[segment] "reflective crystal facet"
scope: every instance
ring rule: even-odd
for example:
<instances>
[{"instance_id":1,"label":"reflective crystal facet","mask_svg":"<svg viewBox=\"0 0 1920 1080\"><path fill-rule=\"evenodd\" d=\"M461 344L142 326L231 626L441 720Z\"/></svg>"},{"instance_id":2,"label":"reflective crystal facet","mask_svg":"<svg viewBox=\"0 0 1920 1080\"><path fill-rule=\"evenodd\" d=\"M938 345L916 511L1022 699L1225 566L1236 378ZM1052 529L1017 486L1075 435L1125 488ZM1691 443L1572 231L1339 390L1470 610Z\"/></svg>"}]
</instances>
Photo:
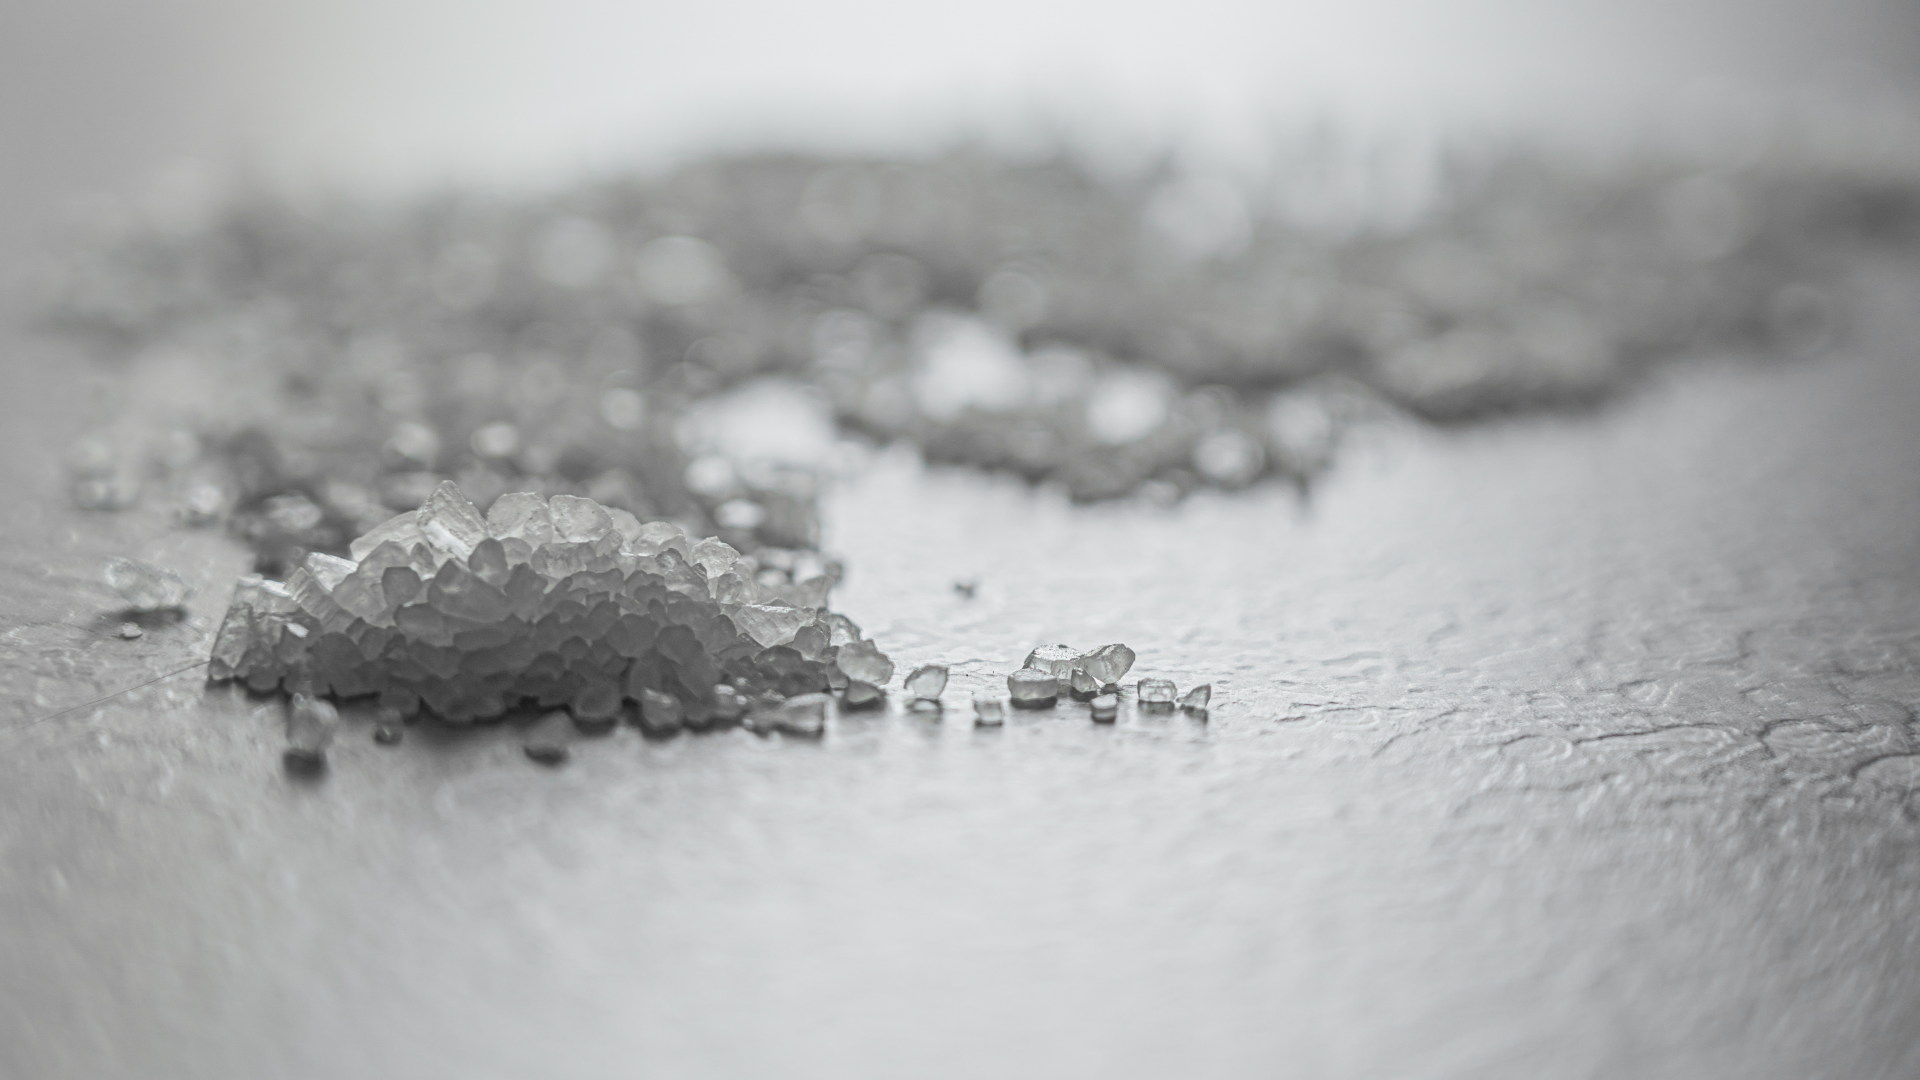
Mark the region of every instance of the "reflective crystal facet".
<instances>
[{"instance_id":1,"label":"reflective crystal facet","mask_svg":"<svg viewBox=\"0 0 1920 1080\"><path fill-rule=\"evenodd\" d=\"M1080 654L1069 646L1063 645L1044 645L1033 649L1026 658L1023 667L1042 671L1062 680L1066 679L1080 658Z\"/></svg>"},{"instance_id":2,"label":"reflective crystal facet","mask_svg":"<svg viewBox=\"0 0 1920 1080\"><path fill-rule=\"evenodd\" d=\"M1117 684L1131 668L1136 658L1133 650L1123 644L1110 644L1097 649L1081 658L1079 666L1093 679L1103 687Z\"/></svg>"},{"instance_id":3,"label":"reflective crystal facet","mask_svg":"<svg viewBox=\"0 0 1920 1080\"><path fill-rule=\"evenodd\" d=\"M987 727L996 727L1005 724L1009 699L1003 696L986 694L974 694L973 701L976 726Z\"/></svg>"},{"instance_id":4,"label":"reflective crystal facet","mask_svg":"<svg viewBox=\"0 0 1920 1080\"><path fill-rule=\"evenodd\" d=\"M937 700L945 688L948 678L948 669L942 665L926 665L917 669L906 678L905 687L907 693L916 699L927 700Z\"/></svg>"},{"instance_id":5,"label":"reflective crystal facet","mask_svg":"<svg viewBox=\"0 0 1920 1080\"><path fill-rule=\"evenodd\" d=\"M1114 722L1117 717L1118 709L1118 696L1113 694L1101 694L1090 701L1091 717L1095 722L1108 723Z\"/></svg>"},{"instance_id":6,"label":"reflective crystal facet","mask_svg":"<svg viewBox=\"0 0 1920 1080\"><path fill-rule=\"evenodd\" d=\"M1137 684L1138 701L1143 707L1171 709L1175 703L1176 688L1172 680L1149 678L1139 680Z\"/></svg>"},{"instance_id":7,"label":"reflective crystal facet","mask_svg":"<svg viewBox=\"0 0 1920 1080\"><path fill-rule=\"evenodd\" d=\"M1048 672L1033 668L1024 668L1008 676L1007 681L1010 700L1015 707L1026 708L1041 708L1053 705L1057 700L1058 680Z\"/></svg>"},{"instance_id":8,"label":"reflective crystal facet","mask_svg":"<svg viewBox=\"0 0 1920 1080\"><path fill-rule=\"evenodd\" d=\"M1204 715L1210 703L1212 690L1210 684L1203 684L1193 688L1179 699L1180 708L1190 713Z\"/></svg>"}]
</instances>

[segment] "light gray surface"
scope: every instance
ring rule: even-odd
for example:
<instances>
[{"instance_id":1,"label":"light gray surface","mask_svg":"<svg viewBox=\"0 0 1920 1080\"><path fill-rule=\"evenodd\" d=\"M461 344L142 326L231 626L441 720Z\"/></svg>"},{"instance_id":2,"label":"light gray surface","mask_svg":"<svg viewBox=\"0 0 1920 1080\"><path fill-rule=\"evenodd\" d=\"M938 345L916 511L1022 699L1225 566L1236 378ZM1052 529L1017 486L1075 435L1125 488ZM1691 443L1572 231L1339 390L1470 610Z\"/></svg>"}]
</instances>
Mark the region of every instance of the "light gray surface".
<instances>
[{"instance_id":1,"label":"light gray surface","mask_svg":"<svg viewBox=\"0 0 1920 1080\"><path fill-rule=\"evenodd\" d=\"M885 453L831 497L829 543L853 568L839 603L901 662L962 661L945 719L841 719L818 746L731 734L650 744L624 729L553 772L526 762L509 730L376 747L363 723L345 733L325 780L304 784L282 774L274 708L183 676L36 723L35 718L199 659L242 553L217 536L61 507L44 443L86 414L83 372L13 358L0 408L0 483L15 506L0 525L0 1077L746 1076L1910 1076L1920 1072L1920 764L1912 706L1920 687L1920 365L1914 364L1918 274L1884 274L1858 355L1779 371L1700 370L1593 417L1532 419L1459 433L1379 432L1305 504L1280 489L1196 500L1177 512L1118 506L1078 509L1016 485L918 469ZM981 733L968 725L968 690L1051 641L1134 644L1139 672L1216 685L1212 722L1134 717L1101 729L1073 705ZM159 559L200 582L191 623L129 643L109 637L96 564L112 552ZM962 601L948 583L977 573L980 597Z\"/></svg>"}]
</instances>

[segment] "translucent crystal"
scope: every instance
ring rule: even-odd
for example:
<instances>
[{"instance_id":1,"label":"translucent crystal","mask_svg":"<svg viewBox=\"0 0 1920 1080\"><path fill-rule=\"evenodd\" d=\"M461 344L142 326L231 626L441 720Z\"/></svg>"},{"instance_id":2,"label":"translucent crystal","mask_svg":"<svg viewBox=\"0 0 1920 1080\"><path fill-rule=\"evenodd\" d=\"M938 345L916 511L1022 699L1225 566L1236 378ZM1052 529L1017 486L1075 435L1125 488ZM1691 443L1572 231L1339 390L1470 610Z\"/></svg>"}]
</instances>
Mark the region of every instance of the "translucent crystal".
<instances>
[{"instance_id":1,"label":"translucent crystal","mask_svg":"<svg viewBox=\"0 0 1920 1080\"><path fill-rule=\"evenodd\" d=\"M471 553L475 545L488 536L487 524L473 504L453 481L443 481L418 511L416 522L418 530L427 543L439 551L464 559Z\"/></svg>"},{"instance_id":2,"label":"translucent crystal","mask_svg":"<svg viewBox=\"0 0 1920 1080\"><path fill-rule=\"evenodd\" d=\"M380 723L375 725L372 735L376 743L389 746L396 745L401 742L404 736L404 728L397 724Z\"/></svg>"},{"instance_id":3,"label":"translucent crystal","mask_svg":"<svg viewBox=\"0 0 1920 1080\"><path fill-rule=\"evenodd\" d=\"M1069 677L1069 694L1076 701L1089 701L1101 692L1102 686L1082 668L1075 668Z\"/></svg>"},{"instance_id":4,"label":"translucent crystal","mask_svg":"<svg viewBox=\"0 0 1920 1080\"><path fill-rule=\"evenodd\" d=\"M1004 696L984 694L975 694L972 700L975 715L976 726L989 727L999 726L1005 723L1007 713L1008 699Z\"/></svg>"},{"instance_id":5,"label":"translucent crystal","mask_svg":"<svg viewBox=\"0 0 1920 1080\"><path fill-rule=\"evenodd\" d=\"M1202 684L1193 688L1179 699L1179 707L1186 712L1204 715L1210 702L1212 690L1210 684Z\"/></svg>"},{"instance_id":6,"label":"translucent crystal","mask_svg":"<svg viewBox=\"0 0 1920 1080\"><path fill-rule=\"evenodd\" d=\"M1123 644L1110 644L1097 649L1081 658L1079 665L1093 679L1103 687L1115 685L1131 668L1136 658L1134 651Z\"/></svg>"},{"instance_id":7,"label":"translucent crystal","mask_svg":"<svg viewBox=\"0 0 1920 1080\"><path fill-rule=\"evenodd\" d=\"M1009 675L1007 679L1010 700L1016 708L1041 708L1052 706L1057 700L1058 680L1048 672L1033 668L1024 668Z\"/></svg>"},{"instance_id":8,"label":"translucent crystal","mask_svg":"<svg viewBox=\"0 0 1920 1080\"><path fill-rule=\"evenodd\" d=\"M847 708L856 710L877 707L885 701L885 692L882 688L869 683L857 680L851 680L843 692L843 703Z\"/></svg>"},{"instance_id":9,"label":"translucent crystal","mask_svg":"<svg viewBox=\"0 0 1920 1080\"><path fill-rule=\"evenodd\" d=\"M917 699L930 700L938 699L944 690L948 679L948 669L942 665L924 665L909 675L905 682L905 688L908 694Z\"/></svg>"},{"instance_id":10,"label":"translucent crystal","mask_svg":"<svg viewBox=\"0 0 1920 1080\"><path fill-rule=\"evenodd\" d=\"M1172 680L1149 678L1139 680L1137 684L1138 701L1143 707L1171 709L1175 703L1176 688Z\"/></svg>"},{"instance_id":11,"label":"translucent crystal","mask_svg":"<svg viewBox=\"0 0 1920 1080\"><path fill-rule=\"evenodd\" d=\"M870 641L854 641L840 647L835 664L849 679L871 683L882 687L891 680L895 665Z\"/></svg>"},{"instance_id":12,"label":"translucent crystal","mask_svg":"<svg viewBox=\"0 0 1920 1080\"><path fill-rule=\"evenodd\" d=\"M316 767L324 762L327 748L332 744L339 721L337 710L331 703L302 694L296 694L292 699L287 718L285 756L289 764L298 767Z\"/></svg>"},{"instance_id":13,"label":"translucent crystal","mask_svg":"<svg viewBox=\"0 0 1920 1080\"><path fill-rule=\"evenodd\" d=\"M1042 671L1058 679L1066 679L1081 656L1077 651L1066 645L1043 645L1031 651L1023 664L1024 668Z\"/></svg>"},{"instance_id":14,"label":"translucent crystal","mask_svg":"<svg viewBox=\"0 0 1920 1080\"><path fill-rule=\"evenodd\" d=\"M159 566L121 557L110 557L104 562L103 575L106 583L118 593L131 611L147 613L179 610L192 595L192 587L180 575Z\"/></svg>"},{"instance_id":15,"label":"translucent crystal","mask_svg":"<svg viewBox=\"0 0 1920 1080\"><path fill-rule=\"evenodd\" d=\"M554 711L546 714L528 728L523 737L523 750L530 759L543 764L556 765L567 760L571 739L572 722L567 713L560 711Z\"/></svg>"},{"instance_id":16,"label":"translucent crystal","mask_svg":"<svg viewBox=\"0 0 1920 1080\"><path fill-rule=\"evenodd\" d=\"M1114 722L1117 717L1118 709L1118 696L1113 694L1102 694L1092 699L1090 703L1091 717L1095 722L1108 723Z\"/></svg>"},{"instance_id":17,"label":"translucent crystal","mask_svg":"<svg viewBox=\"0 0 1920 1080\"><path fill-rule=\"evenodd\" d=\"M808 694L795 697L770 711L769 720L772 730L784 734L803 737L819 737L824 733L827 707L831 699L825 694Z\"/></svg>"},{"instance_id":18,"label":"translucent crystal","mask_svg":"<svg viewBox=\"0 0 1920 1080\"><path fill-rule=\"evenodd\" d=\"M623 698L620 686L611 678L584 680L580 688L576 690L569 704L569 708L577 727L583 732L599 734L611 731L617 722L623 709Z\"/></svg>"},{"instance_id":19,"label":"translucent crystal","mask_svg":"<svg viewBox=\"0 0 1920 1080\"><path fill-rule=\"evenodd\" d=\"M143 629L137 624L132 622L125 622L120 625L117 631L118 636L123 639L132 640L142 637L144 633Z\"/></svg>"}]
</instances>

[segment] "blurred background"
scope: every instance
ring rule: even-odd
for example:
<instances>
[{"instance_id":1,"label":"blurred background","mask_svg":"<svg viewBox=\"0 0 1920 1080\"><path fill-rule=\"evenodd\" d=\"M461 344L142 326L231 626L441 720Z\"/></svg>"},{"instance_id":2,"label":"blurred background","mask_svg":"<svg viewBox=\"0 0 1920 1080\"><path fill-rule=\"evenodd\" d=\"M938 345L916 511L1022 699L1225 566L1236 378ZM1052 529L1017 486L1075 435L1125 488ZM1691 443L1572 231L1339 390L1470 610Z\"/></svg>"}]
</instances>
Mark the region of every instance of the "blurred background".
<instances>
[{"instance_id":1,"label":"blurred background","mask_svg":"<svg viewBox=\"0 0 1920 1080\"><path fill-rule=\"evenodd\" d=\"M1521 126L1578 138L1688 124L1734 137L1753 111L1812 108L1857 115L1911 92L1920 76L1920 6L1895 0L1710 0L1532 3L1517 0L1167 3L1013 2L942 5L839 0L801 6L755 2L672 4L602 0L422 0L304 4L200 0L12 0L0 8L0 217L12 237L66 198L216 170L253 169L301 185L415 188L448 180L527 184L743 146L917 152L978 136L1013 145L1064 139L1091 152L1138 153L1171 146L1232 161L1271 151L1273 135L1328 123L1350 137L1404 140Z\"/></svg>"}]
</instances>

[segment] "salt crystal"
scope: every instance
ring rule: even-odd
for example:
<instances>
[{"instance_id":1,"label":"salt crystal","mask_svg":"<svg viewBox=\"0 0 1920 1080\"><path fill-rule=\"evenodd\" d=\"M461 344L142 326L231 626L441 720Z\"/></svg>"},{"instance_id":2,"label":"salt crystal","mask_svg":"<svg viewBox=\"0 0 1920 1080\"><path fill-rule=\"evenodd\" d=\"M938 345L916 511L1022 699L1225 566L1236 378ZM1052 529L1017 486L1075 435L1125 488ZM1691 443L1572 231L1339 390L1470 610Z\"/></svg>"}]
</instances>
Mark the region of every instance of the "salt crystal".
<instances>
[{"instance_id":1,"label":"salt crystal","mask_svg":"<svg viewBox=\"0 0 1920 1080\"><path fill-rule=\"evenodd\" d=\"M569 754L572 724L567 712L555 711L544 715L529 728L523 738L523 750L530 759L543 764L556 765L566 760Z\"/></svg>"},{"instance_id":2,"label":"salt crystal","mask_svg":"<svg viewBox=\"0 0 1920 1080\"><path fill-rule=\"evenodd\" d=\"M944 690L948 679L948 669L942 665L924 665L909 675L905 682L905 689L914 699L929 700L937 700Z\"/></svg>"},{"instance_id":3,"label":"salt crystal","mask_svg":"<svg viewBox=\"0 0 1920 1080\"><path fill-rule=\"evenodd\" d=\"M824 733L827 706L831 699L825 694L816 693L794 697L772 712L771 722L773 730L784 734L805 737L819 737Z\"/></svg>"},{"instance_id":4,"label":"salt crystal","mask_svg":"<svg viewBox=\"0 0 1920 1080\"><path fill-rule=\"evenodd\" d=\"M887 684L893 676L894 664L870 641L854 641L840 647L835 664L849 679L871 683L878 686Z\"/></svg>"},{"instance_id":5,"label":"salt crystal","mask_svg":"<svg viewBox=\"0 0 1920 1080\"><path fill-rule=\"evenodd\" d=\"M132 612L150 613L180 610L192 594L192 587L180 575L159 566L120 557L110 557L104 562L103 573L106 583L118 593Z\"/></svg>"},{"instance_id":6,"label":"salt crystal","mask_svg":"<svg viewBox=\"0 0 1920 1080\"><path fill-rule=\"evenodd\" d=\"M1090 703L1091 718L1096 722L1105 723L1111 723L1116 720L1118 709L1118 697L1114 694L1102 694L1092 699Z\"/></svg>"},{"instance_id":7,"label":"salt crystal","mask_svg":"<svg viewBox=\"0 0 1920 1080\"><path fill-rule=\"evenodd\" d=\"M1139 680L1137 684L1138 701L1142 707L1158 710L1169 710L1173 709L1176 693L1176 686L1171 680L1150 678Z\"/></svg>"},{"instance_id":8,"label":"salt crystal","mask_svg":"<svg viewBox=\"0 0 1920 1080\"><path fill-rule=\"evenodd\" d=\"M404 729L396 724L381 723L374 727L372 735L376 743L389 746L398 744L402 741L404 734Z\"/></svg>"},{"instance_id":9,"label":"salt crystal","mask_svg":"<svg viewBox=\"0 0 1920 1080\"><path fill-rule=\"evenodd\" d=\"M877 707L885 701L885 691L881 688L869 683L857 680L851 680L843 692L843 703L847 708L857 710Z\"/></svg>"},{"instance_id":10,"label":"salt crystal","mask_svg":"<svg viewBox=\"0 0 1920 1080\"><path fill-rule=\"evenodd\" d=\"M1036 648L1030 652L1022 667L1044 672L1058 679L1066 679L1081 656L1077 651L1065 645L1049 645Z\"/></svg>"},{"instance_id":11,"label":"salt crystal","mask_svg":"<svg viewBox=\"0 0 1920 1080\"><path fill-rule=\"evenodd\" d=\"M119 637L128 640L133 640L142 637L144 632L138 624L131 622L125 622L120 625L117 631Z\"/></svg>"},{"instance_id":12,"label":"salt crystal","mask_svg":"<svg viewBox=\"0 0 1920 1080\"><path fill-rule=\"evenodd\" d=\"M1102 686L1082 668L1075 668L1069 677L1069 692L1074 701L1089 701L1100 694Z\"/></svg>"},{"instance_id":13,"label":"salt crystal","mask_svg":"<svg viewBox=\"0 0 1920 1080\"><path fill-rule=\"evenodd\" d=\"M418 512L416 523L422 537L437 550L465 559L475 546L489 535L486 521L453 481L442 481Z\"/></svg>"},{"instance_id":14,"label":"salt crystal","mask_svg":"<svg viewBox=\"0 0 1920 1080\"><path fill-rule=\"evenodd\" d=\"M332 743L339 721L337 710L331 703L302 694L295 694L287 716L285 757L289 765L299 768L316 768L324 763L327 749Z\"/></svg>"},{"instance_id":15,"label":"salt crystal","mask_svg":"<svg viewBox=\"0 0 1920 1080\"><path fill-rule=\"evenodd\" d=\"M1058 681L1051 673L1034 668L1024 668L1007 676L1009 696L1014 707L1034 709L1050 707L1056 703L1058 691Z\"/></svg>"},{"instance_id":16,"label":"salt crystal","mask_svg":"<svg viewBox=\"0 0 1920 1080\"><path fill-rule=\"evenodd\" d=\"M643 689L640 694L640 707L636 718L644 734L657 738L669 736L679 731L684 724L684 710L680 701L675 696L651 689Z\"/></svg>"},{"instance_id":17,"label":"salt crystal","mask_svg":"<svg viewBox=\"0 0 1920 1080\"><path fill-rule=\"evenodd\" d=\"M1079 666L1085 670L1091 678L1104 687L1115 685L1131 669L1136 657L1135 652L1124 644L1110 644L1085 655L1080 659Z\"/></svg>"},{"instance_id":18,"label":"salt crystal","mask_svg":"<svg viewBox=\"0 0 1920 1080\"><path fill-rule=\"evenodd\" d=\"M562 542L575 543L593 543L608 534L613 528L613 521L606 509L590 499L567 495L555 495L549 501L549 511L557 539Z\"/></svg>"},{"instance_id":19,"label":"salt crystal","mask_svg":"<svg viewBox=\"0 0 1920 1080\"><path fill-rule=\"evenodd\" d=\"M1005 724L1008 699L1000 695L975 694L972 700L974 709L976 726L987 727L996 727Z\"/></svg>"},{"instance_id":20,"label":"salt crystal","mask_svg":"<svg viewBox=\"0 0 1920 1080\"><path fill-rule=\"evenodd\" d=\"M1186 694L1179 699L1179 707L1186 712L1203 717L1206 715L1212 692L1210 684L1203 684L1193 688Z\"/></svg>"},{"instance_id":21,"label":"salt crystal","mask_svg":"<svg viewBox=\"0 0 1920 1080\"><path fill-rule=\"evenodd\" d=\"M618 721L623 705L622 689L611 679L587 680L574 695L569 705L576 726L583 732L591 734L603 734L612 730Z\"/></svg>"}]
</instances>

